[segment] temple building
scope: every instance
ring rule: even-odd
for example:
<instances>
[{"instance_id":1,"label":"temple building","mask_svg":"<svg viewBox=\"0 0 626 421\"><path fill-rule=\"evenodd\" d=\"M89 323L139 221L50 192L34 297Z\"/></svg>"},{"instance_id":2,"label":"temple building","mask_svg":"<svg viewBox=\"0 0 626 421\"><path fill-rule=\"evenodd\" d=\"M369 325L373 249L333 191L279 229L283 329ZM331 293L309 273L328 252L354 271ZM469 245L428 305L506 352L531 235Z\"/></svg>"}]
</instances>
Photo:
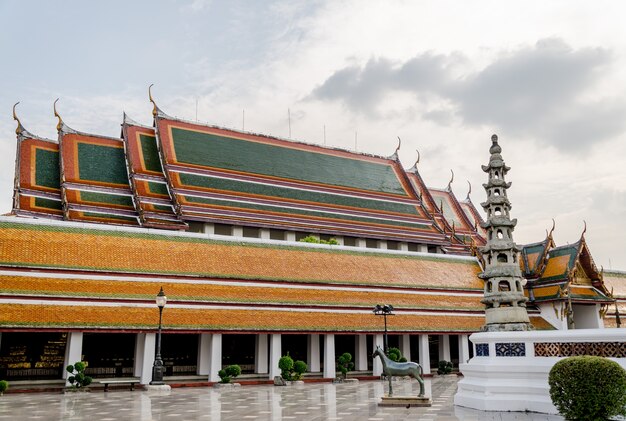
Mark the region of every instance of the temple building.
<instances>
[{"instance_id":1,"label":"temple building","mask_svg":"<svg viewBox=\"0 0 626 421\"><path fill-rule=\"evenodd\" d=\"M396 313L388 319L389 345L399 347L407 359L421 362L426 373L442 359L456 365L474 355L468 336L486 324L482 301L485 283L479 276L488 266L480 250L486 246L490 227L468 196L460 201L452 190L453 177L445 189L427 187L417 165L405 171L396 152L388 158L185 121L168 116L154 103L153 127L142 126L124 115L120 139L70 129L56 110L58 139L44 139L28 132L15 114L18 144L12 212L0 218L0 378L14 382L40 380L63 385L64 366L79 360L88 362L87 373L97 378L137 377L144 385L151 380L158 312L153 299L162 286L168 298L163 314L162 352L167 382L218 381L217 371L227 364L239 364L248 377L268 380L279 374L277 360L286 353L308 363L310 378L334 379L336 357L347 351L354 356L359 375L380 376L382 367L370 357L375 346L383 343L383 322L371 312L376 304L393 304ZM523 292L530 326L536 329L568 329L619 325L619 314L626 311L626 273L597 270L583 235L577 244L557 248L549 232L545 241L521 247L517 264L526 284Z\"/></svg>"}]
</instances>

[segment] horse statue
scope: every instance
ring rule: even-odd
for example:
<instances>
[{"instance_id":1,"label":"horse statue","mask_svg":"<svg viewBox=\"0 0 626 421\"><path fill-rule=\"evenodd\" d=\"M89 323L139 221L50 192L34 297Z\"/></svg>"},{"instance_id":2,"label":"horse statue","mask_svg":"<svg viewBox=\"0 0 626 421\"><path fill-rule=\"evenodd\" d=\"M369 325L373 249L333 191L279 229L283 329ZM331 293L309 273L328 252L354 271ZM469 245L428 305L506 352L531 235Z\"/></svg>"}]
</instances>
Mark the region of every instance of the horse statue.
<instances>
[{"instance_id":1,"label":"horse statue","mask_svg":"<svg viewBox=\"0 0 626 421\"><path fill-rule=\"evenodd\" d=\"M424 382L422 377L423 373L422 367L418 363L412 362L397 362L390 360L379 346L377 346L371 358L380 357L383 368L383 372L387 377L389 381L389 397L393 397L392 382L392 376L410 376L414 378L419 382L420 388L419 397L424 397Z\"/></svg>"}]
</instances>

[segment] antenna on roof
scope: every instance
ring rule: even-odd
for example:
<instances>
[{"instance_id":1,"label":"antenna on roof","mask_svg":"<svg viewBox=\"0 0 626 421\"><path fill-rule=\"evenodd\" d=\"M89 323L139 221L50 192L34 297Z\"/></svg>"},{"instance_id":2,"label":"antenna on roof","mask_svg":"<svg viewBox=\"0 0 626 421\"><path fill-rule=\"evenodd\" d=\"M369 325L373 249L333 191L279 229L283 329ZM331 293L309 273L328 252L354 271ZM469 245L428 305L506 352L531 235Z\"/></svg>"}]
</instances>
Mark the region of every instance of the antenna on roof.
<instances>
[{"instance_id":1,"label":"antenna on roof","mask_svg":"<svg viewBox=\"0 0 626 421\"><path fill-rule=\"evenodd\" d=\"M288 122L289 132L289 136L287 137L291 138L291 121L290 114L290 110L288 107Z\"/></svg>"}]
</instances>

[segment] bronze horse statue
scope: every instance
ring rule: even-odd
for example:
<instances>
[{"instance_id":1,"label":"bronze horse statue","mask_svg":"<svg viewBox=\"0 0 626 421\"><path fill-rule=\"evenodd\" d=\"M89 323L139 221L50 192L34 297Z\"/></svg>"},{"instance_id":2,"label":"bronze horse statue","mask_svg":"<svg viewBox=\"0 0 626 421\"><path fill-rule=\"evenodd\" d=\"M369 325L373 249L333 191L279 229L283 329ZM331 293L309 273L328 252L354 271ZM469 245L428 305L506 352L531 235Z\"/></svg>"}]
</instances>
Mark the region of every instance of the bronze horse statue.
<instances>
[{"instance_id":1,"label":"bronze horse statue","mask_svg":"<svg viewBox=\"0 0 626 421\"><path fill-rule=\"evenodd\" d=\"M420 390L419 397L424 397L424 382L422 377L423 373L422 367L418 363L412 362L405 362L401 363L390 360L378 345L371 358L380 357L383 367L383 373L387 376L389 383L389 397L393 397L392 382L392 376L410 376L416 379L420 385Z\"/></svg>"}]
</instances>

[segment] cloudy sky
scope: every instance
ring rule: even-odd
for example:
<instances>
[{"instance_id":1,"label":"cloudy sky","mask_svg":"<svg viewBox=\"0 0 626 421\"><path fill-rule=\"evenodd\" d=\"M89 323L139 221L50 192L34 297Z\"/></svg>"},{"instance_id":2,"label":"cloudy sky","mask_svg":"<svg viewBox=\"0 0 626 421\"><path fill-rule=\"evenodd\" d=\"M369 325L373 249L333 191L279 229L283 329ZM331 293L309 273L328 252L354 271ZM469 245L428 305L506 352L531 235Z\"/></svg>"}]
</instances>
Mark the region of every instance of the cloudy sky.
<instances>
[{"instance_id":1,"label":"cloudy sky","mask_svg":"<svg viewBox=\"0 0 626 421\"><path fill-rule=\"evenodd\" d=\"M170 115L241 129L245 109L245 130L289 137L288 109L291 116L291 138L382 155L392 155L399 135L402 139L400 157L405 168L413 165L419 148L421 175L431 187L446 187L452 168L456 174L452 188L459 198L465 198L470 180L475 204L484 200L482 165L487 163L491 133L498 133L513 184L509 194L518 223L514 236L518 244L542 240L554 217L556 221L555 240L561 245L579 240L585 219L588 227L586 236L598 266L626 270L626 65L626 5L620 1L381 1L108 1L104 2L0 0L0 213L10 212L16 141L10 107L19 100L18 112L25 127L41 136L56 138L52 102L60 96L59 111L70 128L119 137L122 111L144 124L152 124L146 87L153 82L157 104Z\"/></svg>"}]
</instances>

